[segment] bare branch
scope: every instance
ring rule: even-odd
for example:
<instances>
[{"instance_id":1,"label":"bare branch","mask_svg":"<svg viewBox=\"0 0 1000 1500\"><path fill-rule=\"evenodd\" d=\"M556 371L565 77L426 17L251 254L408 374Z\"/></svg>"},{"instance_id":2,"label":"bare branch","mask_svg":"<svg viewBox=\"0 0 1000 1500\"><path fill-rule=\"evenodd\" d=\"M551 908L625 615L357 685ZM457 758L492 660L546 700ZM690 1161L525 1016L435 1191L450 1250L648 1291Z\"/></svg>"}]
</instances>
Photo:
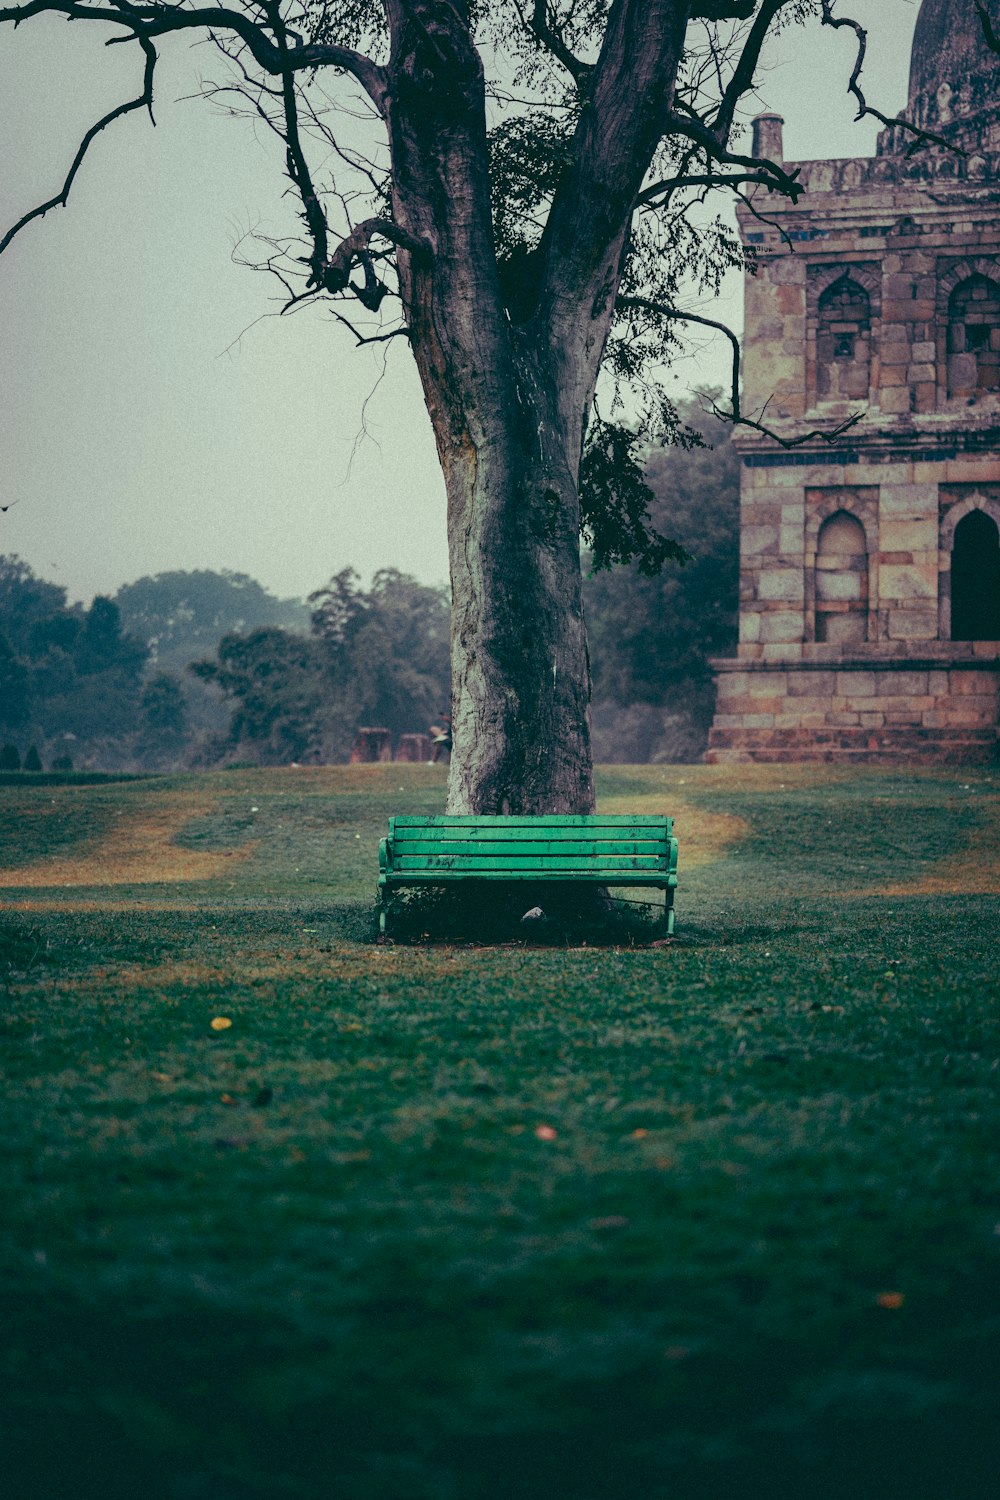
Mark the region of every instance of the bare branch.
<instances>
[{"instance_id":1,"label":"bare branch","mask_svg":"<svg viewBox=\"0 0 1000 1500\"><path fill-rule=\"evenodd\" d=\"M712 402L712 408L716 415L737 425L750 428L773 440L785 449L792 449L817 440L832 444L860 421L862 413L855 414L830 431L816 429L792 439L786 438L752 418L746 416L742 411L739 387L741 352L739 340L728 326L718 321L637 296L621 296L616 303L616 309L643 311L667 320L680 320L706 327L723 334L730 343L732 355L731 382L731 410L726 412Z\"/></svg>"},{"instance_id":2,"label":"bare branch","mask_svg":"<svg viewBox=\"0 0 1000 1500\"><path fill-rule=\"evenodd\" d=\"M910 133L914 138L914 148L922 142L939 145L962 156L969 154L945 137L917 126L903 117L891 118L868 103L860 85L860 78L863 70L867 52L868 36L864 27L853 18L833 16L831 0L821 0L821 23L834 29L847 28L853 32L857 40L857 53L848 89L858 102L857 122L869 115L887 127L894 127Z\"/></svg>"},{"instance_id":3,"label":"bare branch","mask_svg":"<svg viewBox=\"0 0 1000 1500\"><path fill-rule=\"evenodd\" d=\"M21 217L0 240L0 255L4 251L17 234L33 220L43 217L54 207L66 206L74 180L94 138L116 120L139 109L146 109L154 126L156 122L153 115L153 83L157 56L154 46L146 37L136 37L145 55L143 89L139 96L111 110L91 127L84 135L59 193Z\"/></svg>"},{"instance_id":4,"label":"bare branch","mask_svg":"<svg viewBox=\"0 0 1000 1500\"><path fill-rule=\"evenodd\" d=\"M388 219L375 217L363 221L343 240L326 263L319 269L317 280L326 291L334 293L347 289L351 270L356 263L360 263L365 271L367 285L361 289L352 287L365 305L371 307L373 298L377 295L376 307L386 293L376 294L369 278L375 279L368 246L372 238L379 236L418 257L428 257L431 251L427 243Z\"/></svg>"},{"instance_id":5,"label":"bare branch","mask_svg":"<svg viewBox=\"0 0 1000 1500\"><path fill-rule=\"evenodd\" d=\"M990 17L985 6L980 0L976 0L976 8L980 17L986 41L991 50L1000 54L1000 37L996 32Z\"/></svg>"},{"instance_id":6,"label":"bare branch","mask_svg":"<svg viewBox=\"0 0 1000 1500\"><path fill-rule=\"evenodd\" d=\"M169 4L135 5L129 0L112 0L108 6L89 5L76 0L25 0L24 4L0 8L0 23L11 22L16 26L40 13L62 14L71 19L97 21L126 28L132 37L147 39L193 28L207 32L232 32L239 36L249 49L258 65L271 74L280 75L288 69L294 72L332 66L352 75L362 86L381 114L384 110L387 86L385 71L368 56L336 43L298 43L287 53L267 35L266 28L239 11L224 7L200 7L188 10Z\"/></svg>"},{"instance_id":7,"label":"bare branch","mask_svg":"<svg viewBox=\"0 0 1000 1500\"><path fill-rule=\"evenodd\" d=\"M766 184L770 190L779 192L795 202L804 190L802 185L798 182L799 170L789 173L768 160L731 152L719 141L714 132L692 111L685 106L680 106L686 111L682 116L675 113L666 120L666 130L685 136L700 145L711 158L722 164L741 166L755 172L764 174Z\"/></svg>"},{"instance_id":8,"label":"bare branch","mask_svg":"<svg viewBox=\"0 0 1000 1500\"><path fill-rule=\"evenodd\" d=\"M726 144L729 139L738 105L744 94L752 90L762 50L774 19L778 13L791 0L766 0L754 22L741 53L736 67L723 95L718 113L713 124L713 130L720 142Z\"/></svg>"},{"instance_id":9,"label":"bare branch","mask_svg":"<svg viewBox=\"0 0 1000 1500\"><path fill-rule=\"evenodd\" d=\"M526 16L519 0L514 2L523 26L541 42L546 48L566 69L578 85L583 85L593 72L593 66L583 63L572 51L555 25L549 9L548 0L534 0L530 21Z\"/></svg>"}]
</instances>

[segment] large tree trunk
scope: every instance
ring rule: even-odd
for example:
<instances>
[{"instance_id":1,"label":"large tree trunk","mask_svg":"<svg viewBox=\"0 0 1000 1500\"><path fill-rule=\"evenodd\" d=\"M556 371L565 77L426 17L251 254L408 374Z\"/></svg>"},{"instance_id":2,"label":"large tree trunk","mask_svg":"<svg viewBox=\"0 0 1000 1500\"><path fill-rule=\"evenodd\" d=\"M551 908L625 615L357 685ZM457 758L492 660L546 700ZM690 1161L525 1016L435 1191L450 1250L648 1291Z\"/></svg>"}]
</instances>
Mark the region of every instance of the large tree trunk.
<instances>
[{"instance_id":1,"label":"large tree trunk","mask_svg":"<svg viewBox=\"0 0 1000 1500\"><path fill-rule=\"evenodd\" d=\"M582 604L578 481L583 434L610 325L633 202L661 133L663 109L670 103L689 5L683 0L647 0L642 6L614 0L590 102L580 112L575 173L563 184L536 258L534 300L513 323L501 293L491 218L484 82L481 61L471 38L466 0L385 0L391 36L386 113L392 162L394 220L408 236L428 247L424 256L399 248L397 258L407 323L446 481L453 611L452 644L454 741L448 806L451 813L592 812L594 801L589 715L590 678Z\"/></svg>"}]
</instances>

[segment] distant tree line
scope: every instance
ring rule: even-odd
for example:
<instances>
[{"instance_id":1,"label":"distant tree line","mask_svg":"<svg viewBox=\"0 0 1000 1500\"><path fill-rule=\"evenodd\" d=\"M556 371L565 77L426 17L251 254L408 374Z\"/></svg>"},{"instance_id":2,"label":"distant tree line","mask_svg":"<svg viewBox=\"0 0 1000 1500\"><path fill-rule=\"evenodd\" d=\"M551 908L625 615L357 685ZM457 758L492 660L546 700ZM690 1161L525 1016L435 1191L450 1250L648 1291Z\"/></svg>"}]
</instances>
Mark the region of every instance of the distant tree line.
<instances>
[{"instance_id":1,"label":"distant tree line","mask_svg":"<svg viewBox=\"0 0 1000 1500\"><path fill-rule=\"evenodd\" d=\"M0 555L0 768L159 769L232 763L286 764L346 761L358 725L385 726L394 737L424 730L449 707L449 603L447 593L391 568L379 571L365 590L353 569L343 570L305 602L278 599L246 574L205 570L167 572L126 585L112 598L97 596L88 608L67 602L66 589L38 578L20 558ZM691 760L702 753L715 702L710 659L735 649L738 578L738 460L725 429L694 405L682 415L703 446L658 448L645 457L651 523L681 542L691 560L646 577L638 566L591 571L584 587L593 678L595 759L622 762Z\"/></svg>"}]
</instances>

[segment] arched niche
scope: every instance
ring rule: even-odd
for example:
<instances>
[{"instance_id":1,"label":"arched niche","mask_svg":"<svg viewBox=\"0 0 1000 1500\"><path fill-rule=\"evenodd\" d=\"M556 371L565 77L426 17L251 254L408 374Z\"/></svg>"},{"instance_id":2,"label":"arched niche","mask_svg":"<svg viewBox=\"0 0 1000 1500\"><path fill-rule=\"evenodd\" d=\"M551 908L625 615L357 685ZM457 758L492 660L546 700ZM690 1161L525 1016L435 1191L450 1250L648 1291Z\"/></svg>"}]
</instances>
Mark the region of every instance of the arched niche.
<instances>
[{"instance_id":1,"label":"arched niche","mask_svg":"<svg viewBox=\"0 0 1000 1500\"><path fill-rule=\"evenodd\" d=\"M817 308L816 337L816 395L818 400L842 399L867 400L870 386L872 307L868 293L858 280L845 273L830 285L819 297Z\"/></svg>"},{"instance_id":2,"label":"arched niche","mask_svg":"<svg viewBox=\"0 0 1000 1500\"><path fill-rule=\"evenodd\" d=\"M954 641L1000 640L1000 530L995 520L982 509L974 508L960 519L954 529L950 573L951 614L950 635Z\"/></svg>"},{"instance_id":3,"label":"arched niche","mask_svg":"<svg viewBox=\"0 0 1000 1500\"><path fill-rule=\"evenodd\" d=\"M865 532L861 522L848 511L842 509L835 512L822 523L817 538L815 568L815 641L846 646L866 641L868 637L869 587L868 553Z\"/></svg>"},{"instance_id":4,"label":"arched niche","mask_svg":"<svg viewBox=\"0 0 1000 1500\"><path fill-rule=\"evenodd\" d=\"M978 271L958 283L951 292L948 302L948 397L973 398L981 392L1000 390L1000 283Z\"/></svg>"}]
</instances>

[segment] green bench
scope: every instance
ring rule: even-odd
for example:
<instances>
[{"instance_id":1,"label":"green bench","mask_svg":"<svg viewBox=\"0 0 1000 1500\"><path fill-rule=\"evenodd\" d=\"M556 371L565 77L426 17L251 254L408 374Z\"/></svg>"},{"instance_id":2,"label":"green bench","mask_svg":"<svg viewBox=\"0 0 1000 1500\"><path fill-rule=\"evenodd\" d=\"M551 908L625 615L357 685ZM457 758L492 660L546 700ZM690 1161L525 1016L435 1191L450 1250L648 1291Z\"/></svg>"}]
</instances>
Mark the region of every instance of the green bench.
<instances>
[{"instance_id":1,"label":"green bench","mask_svg":"<svg viewBox=\"0 0 1000 1500\"><path fill-rule=\"evenodd\" d=\"M395 892L404 887L445 887L457 881L553 882L621 887L650 887L664 890L666 932L674 932L673 898L677 880L677 840L672 836L673 820L665 816L625 815L471 816L399 816L389 819L387 838L381 841L379 852L380 933L384 936Z\"/></svg>"}]
</instances>

